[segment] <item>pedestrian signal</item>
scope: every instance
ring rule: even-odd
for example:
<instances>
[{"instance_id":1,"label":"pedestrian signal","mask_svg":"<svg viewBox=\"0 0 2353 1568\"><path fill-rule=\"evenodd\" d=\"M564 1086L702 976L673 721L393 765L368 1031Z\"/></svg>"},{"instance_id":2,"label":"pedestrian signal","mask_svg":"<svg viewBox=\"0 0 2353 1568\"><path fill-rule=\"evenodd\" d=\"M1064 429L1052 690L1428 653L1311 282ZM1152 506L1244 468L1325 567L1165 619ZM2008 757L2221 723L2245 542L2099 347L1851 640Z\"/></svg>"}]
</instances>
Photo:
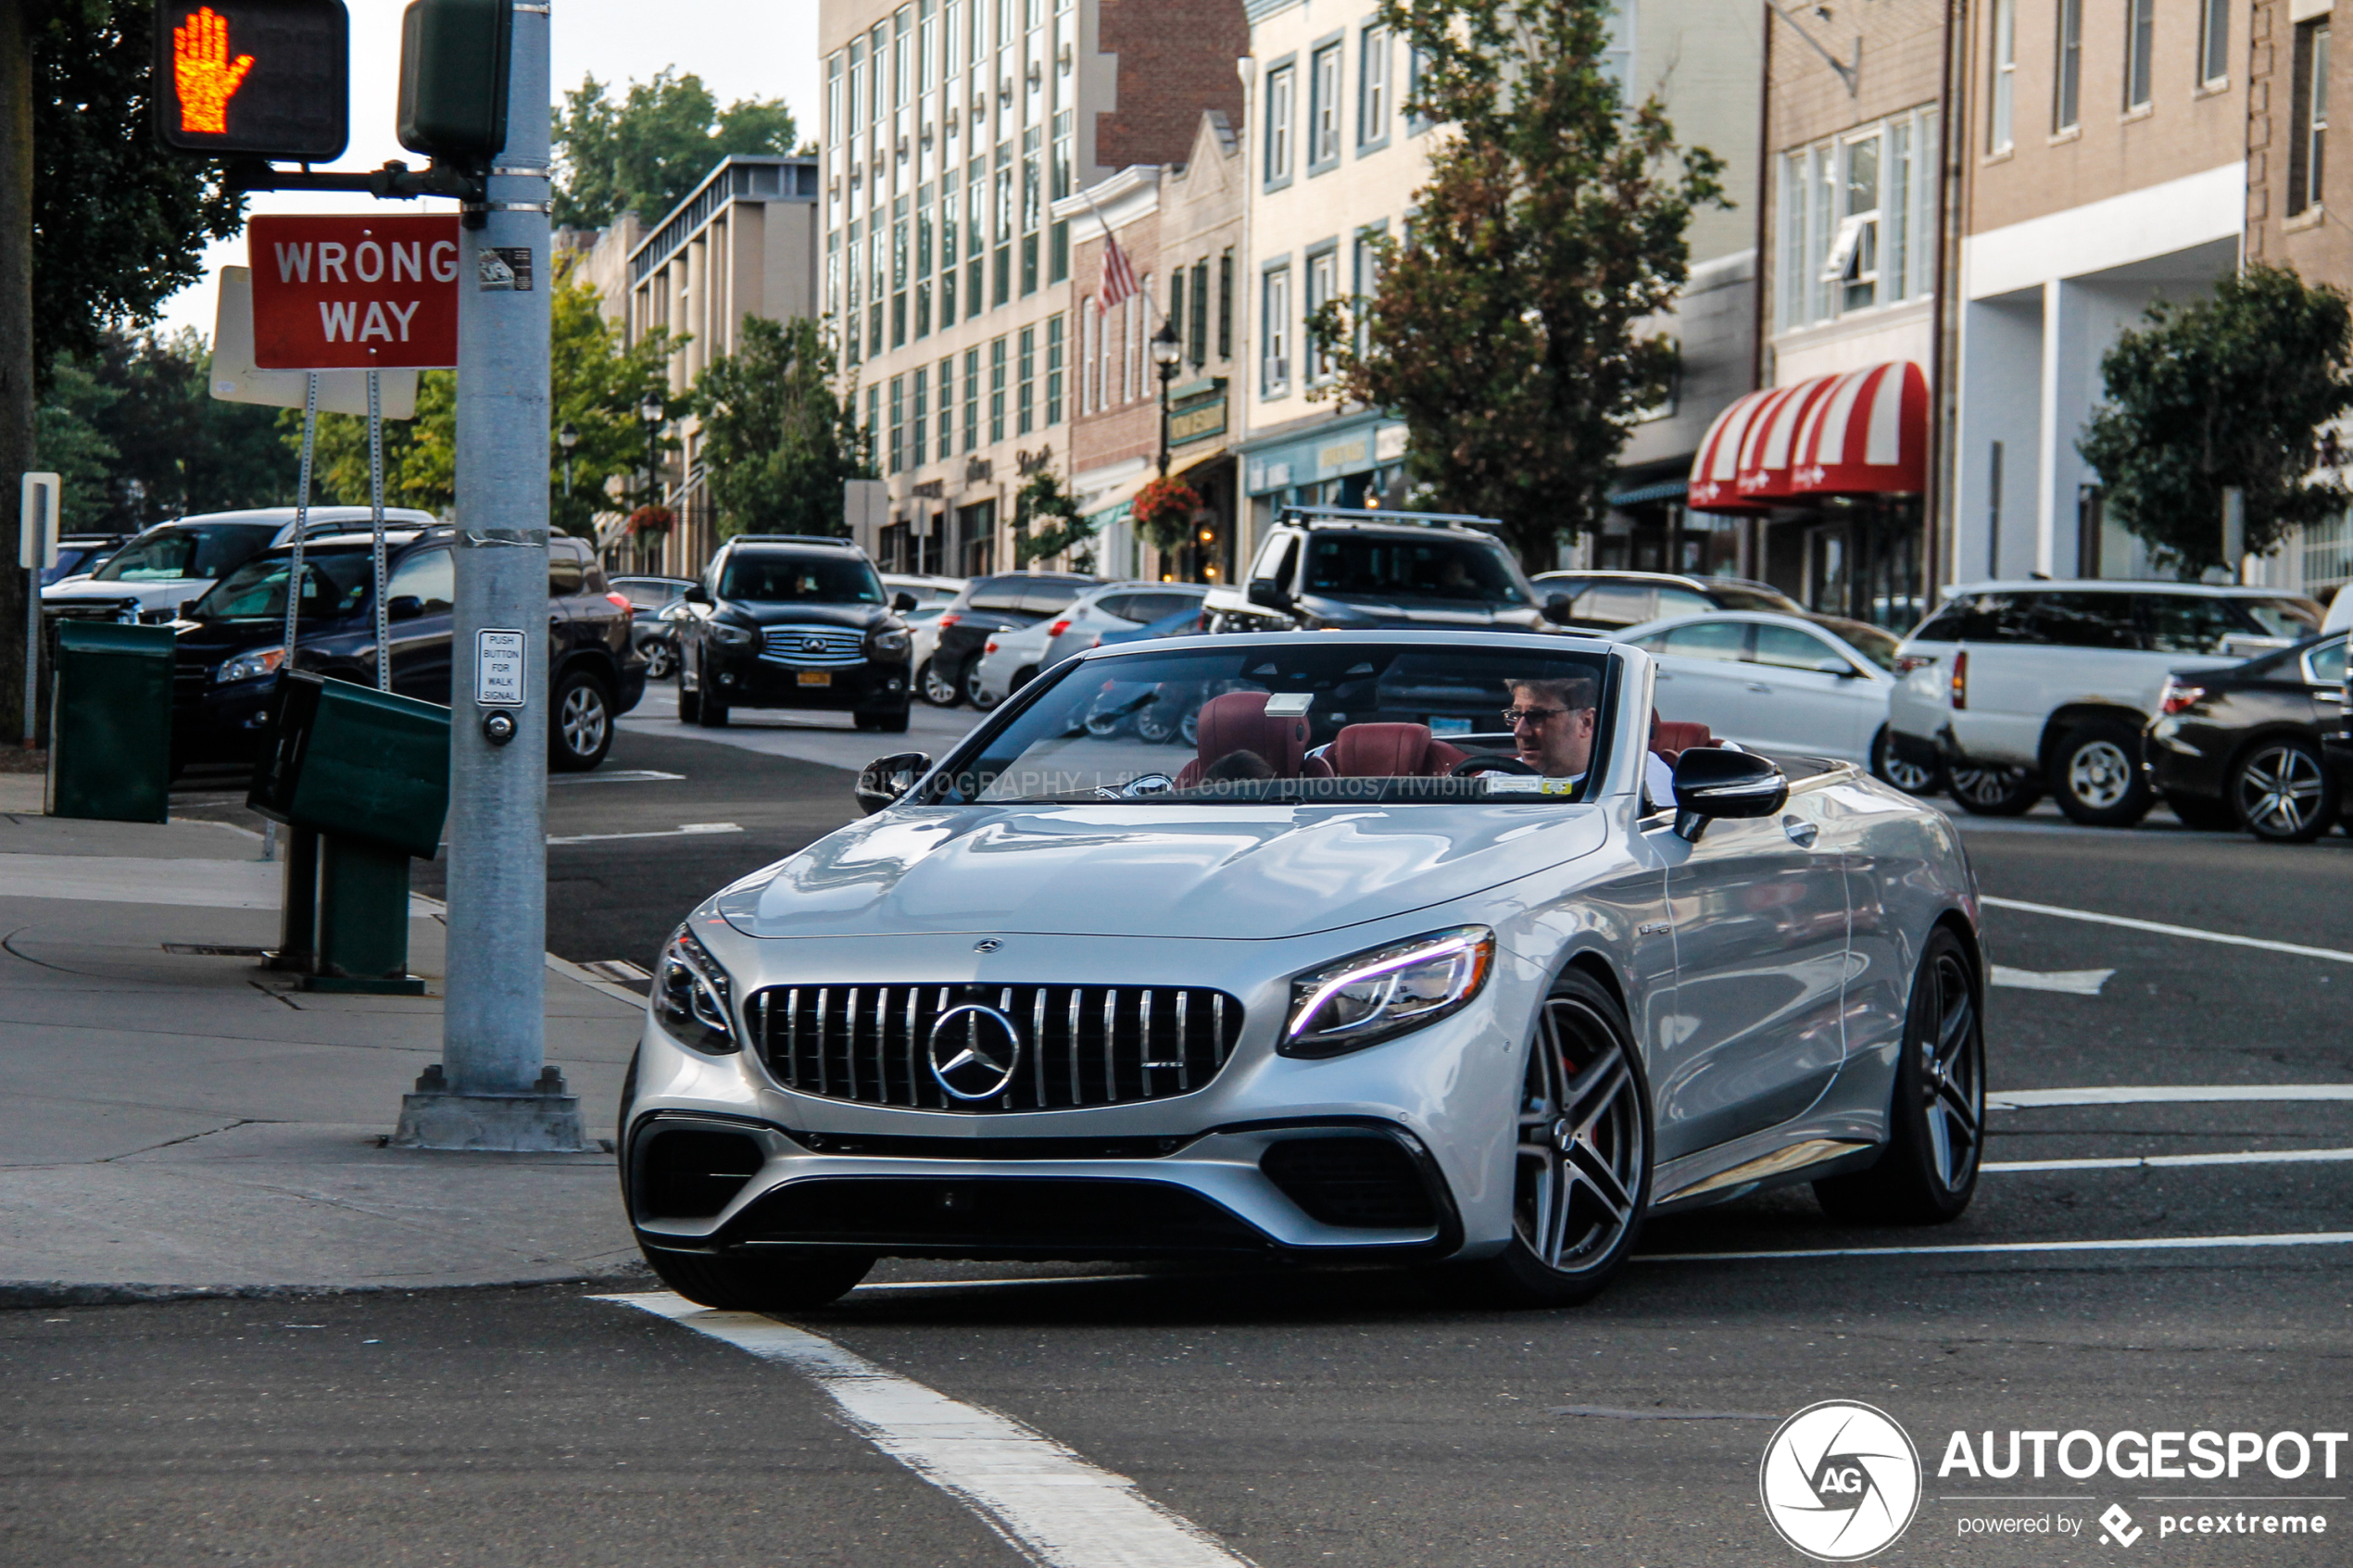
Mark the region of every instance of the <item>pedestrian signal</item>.
<instances>
[{"instance_id":1,"label":"pedestrian signal","mask_svg":"<svg viewBox=\"0 0 2353 1568\"><path fill-rule=\"evenodd\" d=\"M396 132L401 144L409 150L461 163L484 163L505 147L513 8L511 0L415 0L405 10Z\"/></svg>"},{"instance_id":2,"label":"pedestrian signal","mask_svg":"<svg viewBox=\"0 0 2353 1568\"><path fill-rule=\"evenodd\" d=\"M167 146L210 156L236 155L305 163L332 161L343 153L348 137L348 18L342 0L164 0L157 8L152 92L157 134Z\"/></svg>"}]
</instances>

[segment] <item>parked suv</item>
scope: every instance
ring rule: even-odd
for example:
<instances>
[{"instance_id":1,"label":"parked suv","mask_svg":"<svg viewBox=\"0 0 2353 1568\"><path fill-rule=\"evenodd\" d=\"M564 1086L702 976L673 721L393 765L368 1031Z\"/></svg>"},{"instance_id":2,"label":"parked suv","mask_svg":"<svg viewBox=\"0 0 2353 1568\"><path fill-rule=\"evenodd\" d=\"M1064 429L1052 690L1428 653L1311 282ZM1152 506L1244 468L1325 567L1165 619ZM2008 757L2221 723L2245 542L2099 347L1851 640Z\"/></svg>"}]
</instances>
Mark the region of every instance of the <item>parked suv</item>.
<instances>
[{"instance_id":1,"label":"parked suv","mask_svg":"<svg viewBox=\"0 0 2353 1568\"><path fill-rule=\"evenodd\" d=\"M44 590L41 602L46 616L168 622L227 575L264 549L292 541L297 508L283 507L189 516L157 525L137 534L87 576L64 581ZM371 510L364 507L315 507L309 509L306 531L312 537L371 525ZM386 527L412 530L434 524L432 514L409 508L386 508Z\"/></svg>"},{"instance_id":2,"label":"parked suv","mask_svg":"<svg viewBox=\"0 0 2353 1568\"><path fill-rule=\"evenodd\" d=\"M849 540L825 535L742 535L728 540L712 558L701 579L686 591L678 629L680 654L678 711L681 721L724 727L735 708L810 709L851 712L859 729L900 733L907 729L911 693L908 629L897 612L915 607L912 595L888 596L865 552Z\"/></svg>"},{"instance_id":3,"label":"parked suv","mask_svg":"<svg viewBox=\"0 0 2353 1568\"><path fill-rule=\"evenodd\" d=\"M1569 612L1566 595L1544 600L1491 530L1491 521L1461 516L1322 508L1284 508L1266 538L1245 585L1215 585L1207 596L1205 611L1210 632L1400 628L1549 632Z\"/></svg>"},{"instance_id":4,"label":"parked suv","mask_svg":"<svg viewBox=\"0 0 2353 1568\"><path fill-rule=\"evenodd\" d=\"M282 546L248 560L208 591L178 624L173 742L175 766L254 761L268 699L285 659L283 627L292 551ZM550 766L566 771L593 769L610 749L614 720L638 703L646 682L644 659L630 646L628 601L610 591L585 541L560 536L549 541L549 620ZM392 690L447 706L452 699L453 530L437 525L388 533L386 612ZM295 668L371 685L375 678L375 618L371 595L372 541L370 533L338 533L306 541Z\"/></svg>"},{"instance_id":5,"label":"parked suv","mask_svg":"<svg viewBox=\"0 0 2353 1568\"><path fill-rule=\"evenodd\" d=\"M978 666L990 633L1028 626L1067 609L1082 593L1099 585L1096 578L1062 573L1008 573L973 579L936 619L937 633L931 656L916 672L919 692L928 703L950 709L965 700L984 708L990 698L978 684Z\"/></svg>"},{"instance_id":6,"label":"parked suv","mask_svg":"<svg viewBox=\"0 0 2353 1568\"><path fill-rule=\"evenodd\" d=\"M1954 797L1969 810L2000 816L2024 812L2047 788L2069 817L2088 825L2131 825L2146 814L2156 798L2143 766L2142 737L2171 671L2221 667L2261 649L2286 646L2316 633L2322 616L2312 600L2271 590L2177 583L2077 580L1986 583L1959 587L1902 646L1889 718L1897 754L1926 763L1946 761Z\"/></svg>"}]
</instances>

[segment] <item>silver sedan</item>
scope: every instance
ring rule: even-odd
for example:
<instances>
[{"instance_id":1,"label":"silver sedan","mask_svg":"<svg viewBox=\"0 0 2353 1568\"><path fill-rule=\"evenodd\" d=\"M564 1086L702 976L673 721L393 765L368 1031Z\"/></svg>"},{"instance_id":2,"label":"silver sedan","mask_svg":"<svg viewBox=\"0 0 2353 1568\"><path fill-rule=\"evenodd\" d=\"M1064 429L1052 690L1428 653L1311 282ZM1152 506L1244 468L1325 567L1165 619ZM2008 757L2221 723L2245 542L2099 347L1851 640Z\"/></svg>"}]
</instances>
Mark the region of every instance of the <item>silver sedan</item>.
<instances>
[{"instance_id":1,"label":"silver sedan","mask_svg":"<svg viewBox=\"0 0 2353 1568\"><path fill-rule=\"evenodd\" d=\"M1483 633L1340 633L1178 638L1088 653L1031 685L938 761L912 752L876 760L858 784L869 817L706 899L666 946L620 1119L628 1212L650 1265L680 1293L717 1308L808 1306L851 1288L878 1255L1012 1259L1218 1257L1447 1262L1506 1301L1559 1304L1597 1291L1629 1256L1645 1217L1807 1181L1836 1216L1935 1223L1968 1206L1980 1165L1985 1072L1976 888L1951 825L1848 762L1742 750L1654 714L1652 659L1624 643ZM1105 719L1169 701L1199 707L1189 760ZM1645 793L1651 751L1672 762L1672 801Z\"/></svg>"}]
</instances>

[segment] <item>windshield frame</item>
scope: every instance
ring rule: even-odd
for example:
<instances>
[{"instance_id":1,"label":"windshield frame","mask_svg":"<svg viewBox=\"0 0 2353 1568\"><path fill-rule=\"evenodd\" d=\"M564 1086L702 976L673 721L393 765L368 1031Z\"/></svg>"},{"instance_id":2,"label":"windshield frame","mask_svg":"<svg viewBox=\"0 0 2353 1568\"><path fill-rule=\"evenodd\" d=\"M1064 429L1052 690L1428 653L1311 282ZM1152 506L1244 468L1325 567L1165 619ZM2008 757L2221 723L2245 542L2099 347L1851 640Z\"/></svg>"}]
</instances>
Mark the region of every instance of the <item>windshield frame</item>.
<instances>
[{"instance_id":1,"label":"windshield frame","mask_svg":"<svg viewBox=\"0 0 2353 1568\"><path fill-rule=\"evenodd\" d=\"M289 546L275 546L259 553L216 581L187 611L187 619L201 625L222 626L283 624L284 596L280 594L276 608L255 616L210 616L200 613L204 606L251 569L291 568L293 557ZM322 549L311 543L306 545L304 561L306 575L318 572L321 560L357 560L361 568L358 596L346 608L300 611L297 623L309 623L340 619L364 611L371 606L372 590L372 549L371 546L344 546ZM397 567L399 557L387 562L387 574ZM349 597L352 589L346 587L342 597ZM333 580L321 571L321 579Z\"/></svg>"},{"instance_id":2,"label":"windshield frame","mask_svg":"<svg viewBox=\"0 0 2353 1568\"><path fill-rule=\"evenodd\" d=\"M862 557L840 553L786 549L731 553L717 576L715 597L725 604L750 607L833 607L887 608L892 595L871 562ZM773 567L787 570L802 570L862 571L877 596L873 598L831 596L753 597L736 591L738 572Z\"/></svg>"}]
</instances>

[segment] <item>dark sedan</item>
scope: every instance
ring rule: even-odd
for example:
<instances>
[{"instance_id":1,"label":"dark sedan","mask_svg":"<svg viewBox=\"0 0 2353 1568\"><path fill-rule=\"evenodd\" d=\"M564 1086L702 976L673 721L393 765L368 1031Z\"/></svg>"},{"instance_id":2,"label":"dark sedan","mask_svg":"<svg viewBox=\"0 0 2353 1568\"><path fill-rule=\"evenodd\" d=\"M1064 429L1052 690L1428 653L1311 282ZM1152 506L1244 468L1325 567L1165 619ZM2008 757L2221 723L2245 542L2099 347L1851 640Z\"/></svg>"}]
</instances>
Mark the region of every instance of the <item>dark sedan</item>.
<instances>
[{"instance_id":1,"label":"dark sedan","mask_svg":"<svg viewBox=\"0 0 2353 1568\"><path fill-rule=\"evenodd\" d=\"M2343 761L2333 767L2322 738L2342 729L2347 638L2341 633L2260 656L2243 664L2170 676L2146 734L2145 764L2153 785L2181 819L2191 827L2221 830L2242 827L2259 838L2277 842L2308 842L2324 834L2337 819L2348 770Z\"/></svg>"},{"instance_id":2,"label":"dark sedan","mask_svg":"<svg viewBox=\"0 0 2353 1568\"><path fill-rule=\"evenodd\" d=\"M990 699L977 685L977 667L991 632L1027 626L1068 608L1086 589L1098 585L1097 578L1054 573L1010 573L973 579L937 619L937 634L932 656L915 674L917 690L926 702L950 709L966 700L980 708Z\"/></svg>"},{"instance_id":3,"label":"dark sedan","mask_svg":"<svg viewBox=\"0 0 2353 1568\"><path fill-rule=\"evenodd\" d=\"M678 654L677 609L686 590L694 585L694 579L638 574L614 576L610 580L610 589L627 600L631 608L633 646L646 658L648 680L665 680L676 672Z\"/></svg>"}]
</instances>

